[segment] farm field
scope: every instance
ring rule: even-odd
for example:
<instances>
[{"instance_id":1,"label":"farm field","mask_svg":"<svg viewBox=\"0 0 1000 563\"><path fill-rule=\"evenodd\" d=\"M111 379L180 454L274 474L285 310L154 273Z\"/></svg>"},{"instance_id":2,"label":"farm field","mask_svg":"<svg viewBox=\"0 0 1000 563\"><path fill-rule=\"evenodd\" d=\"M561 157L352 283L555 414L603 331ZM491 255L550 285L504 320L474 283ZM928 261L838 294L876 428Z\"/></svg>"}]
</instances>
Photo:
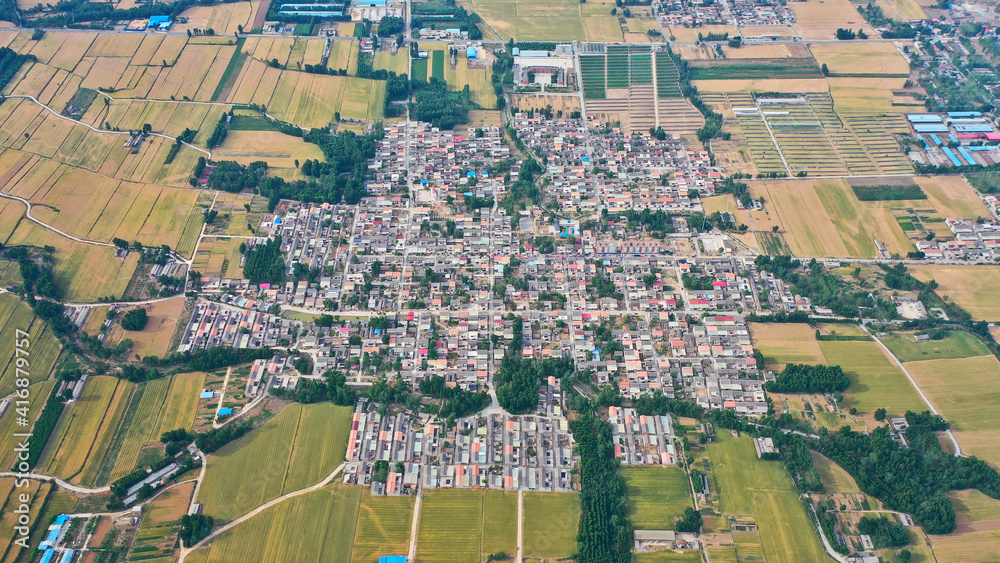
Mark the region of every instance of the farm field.
<instances>
[{"instance_id":1,"label":"farm field","mask_svg":"<svg viewBox=\"0 0 1000 563\"><path fill-rule=\"evenodd\" d=\"M505 2L469 0L472 10L484 19L484 33L488 28L504 42L512 37L519 41L539 41L578 40L592 42L606 42L623 41L623 36L617 18L608 15L615 3L604 0L582 4L568 0L545 0L539 4L518 0L512 3Z\"/></svg>"},{"instance_id":2,"label":"farm field","mask_svg":"<svg viewBox=\"0 0 1000 563\"><path fill-rule=\"evenodd\" d=\"M963 561L991 561L1000 550L1000 501L991 498L976 490L966 490L947 493L956 514L957 529L949 535L932 535L927 538L938 562L959 563Z\"/></svg>"},{"instance_id":3,"label":"farm field","mask_svg":"<svg viewBox=\"0 0 1000 563\"><path fill-rule=\"evenodd\" d=\"M221 159L232 160L244 165L247 165L254 161L265 160L270 167L295 169L295 161L303 162L308 159L326 160L318 145L305 142L300 138L273 131L253 131L231 130L227 135L224 143L214 149L213 155Z\"/></svg>"},{"instance_id":4,"label":"farm field","mask_svg":"<svg viewBox=\"0 0 1000 563\"><path fill-rule=\"evenodd\" d=\"M819 344L829 365L840 365L851 381L851 386L844 394L846 407L855 407L862 413L868 413L883 406L892 415L902 415L907 410L921 412L927 408L905 376L890 360L875 342L851 341L824 341Z\"/></svg>"},{"instance_id":5,"label":"farm field","mask_svg":"<svg viewBox=\"0 0 1000 563\"><path fill-rule=\"evenodd\" d=\"M949 331L947 339L936 341L915 342L913 338L913 333L898 333L889 338L884 338L883 342L901 362L938 359L954 359L986 355L990 354L989 350L973 335L964 331Z\"/></svg>"},{"instance_id":6,"label":"farm field","mask_svg":"<svg viewBox=\"0 0 1000 563\"><path fill-rule=\"evenodd\" d=\"M163 432L180 428L192 429L200 390L205 378L205 373L195 372L151 380L137 386L105 461L102 476L107 472L106 482L112 482L132 471L145 450L158 443ZM162 446L154 449L162 451Z\"/></svg>"},{"instance_id":7,"label":"farm field","mask_svg":"<svg viewBox=\"0 0 1000 563\"><path fill-rule=\"evenodd\" d=\"M951 429L964 454L977 456L996 468L1000 468L1000 430L995 423L1000 416L1000 362L993 355L980 356L956 359L925 360L906 363L905 367L927 396L931 403L951 425Z\"/></svg>"},{"instance_id":8,"label":"farm field","mask_svg":"<svg viewBox=\"0 0 1000 563\"><path fill-rule=\"evenodd\" d=\"M256 103L267 106L269 114L278 119L304 127L317 127L324 126L333 121L337 112L341 117L364 120L380 118L382 114L382 102L384 95L384 82L352 77L313 74L294 71L277 71L259 63L245 65L241 76L229 99L234 103ZM261 71L264 66L264 77L255 79L248 75ZM247 93L253 88L252 94Z\"/></svg>"},{"instance_id":9,"label":"farm field","mask_svg":"<svg viewBox=\"0 0 1000 563\"><path fill-rule=\"evenodd\" d=\"M762 196L771 204L763 210L750 213L755 222L758 218L777 224L793 254L800 256L815 256L853 258L873 258L878 256L873 239L880 239L890 252L903 255L914 249L889 209L858 201L844 180L786 180L782 181L753 182L751 192L755 197ZM755 230L765 230L755 224Z\"/></svg>"},{"instance_id":10,"label":"farm field","mask_svg":"<svg viewBox=\"0 0 1000 563\"><path fill-rule=\"evenodd\" d=\"M485 490L483 501L481 553L483 557L499 552L510 553L515 553L517 549L517 507L518 495L517 491Z\"/></svg>"},{"instance_id":11,"label":"farm field","mask_svg":"<svg viewBox=\"0 0 1000 563\"><path fill-rule=\"evenodd\" d=\"M20 427L16 422L18 415L16 409L11 407L0 418L0 448L0 466L10 468L17 455L14 449L18 445L12 433L18 432ZM54 379L29 386L30 400L27 418L32 424L41 413L45 403L55 384Z\"/></svg>"},{"instance_id":12,"label":"farm field","mask_svg":"<svg viewBox=\"0 0 1000 563\"><path fill-rule=\"evenodd\" d=\"M894 104L897 98L894 92L903 90L907 79L903 77L828 77L829 89L834 101L835 109L839 112L871 115L873 113L898 113L903 111L922 110L918 102L904 105Z\"/></svg>"},{"instance_id":13,"label":"farm field","mask_svg":"<svg viewBox=\"0 0 1000 563\"><path fill-rule=\"evenodd\" d=\"M30 366L28 378L32 384L47 380L61 351L61 345L44 322L33 314L32 308L12 294L2 294L0 298L0 328L4 333L12 335L9 341L0 343L0 381L0 396L5 396L15 390L15 380L18 376L14 347L14 336L17 330L23 330L29 334L30 351Z\"/></svg>"},{"instance_id":14,"label":"farm field","mask_svg":"<svg viewBox=\"0 0 1000 563\"><path fill-rule=\"evenodd\" d=\"M242 269L240 265L242 257L239 251L240 244L245 242L244 238L222 236L202 239L190 270L200 272L203 278L207 277L224 276L238 278L242 277Z\"/></svg>"},{"instance_id":15,"label":"farm field","mask_svg":"<svg viewBox=\"0 0 1000 563\"><path fill-rule=\"evenodd\" d=\"M698 563L702 561L702 557L700 551L681 551L662 550L658 551L645 553L634 553L632 561L635 563ZM716 561L715 557L711 560Z\"/></svg>"},{"instance_id":16,"label":"farm field","mask_svg":"<svg viewBox=\"0 0 1000 563\"><path fill-rule=\"evenodd\" d=\"M881 7L886 15L894 19L903 21L908 20L917 20L927 18L927 15L917 0L876 0L875 4Z\"/></svg>"},{"instance_id":17,"label":"farm field","mask_svg":"<svg viewBox=\"0 0 1000 563\"><path fill-rule=\"evenodd\" d=\"M919 176L913 178L927 196L929 201L942 218L956 217L972 220L989 215L989 210L963 176L939 176L931 177Z\"/></svg>"},{"instance_id":18,"label":"farm field","mask_svg":"<svg viewBox=\"0 0 1000 563\"><path fill-rule=\"evenodd\" d=\"M29 482L27 487L14 489L15 477L2 477L0 481L0 521L0 533L4 533L6 537L14 537L15 532L14 527L17 523L18 515L13 512L14 507L13 503L18 500L16 495L20 493L30 494L29 515L32 522L36 521L49 496L52 485L33 480ZM24 550L9 540L0 550L0 563L12 563L16 561L20 553Z\"/></svg>"},{"instance_id":19,"label":"farm field","mask_svg":"<svg viewBox=\"0 0 1000 563\"><path fill-rule=\"evenodd\" d=\"M123 258L116 257L114 248L87 244L73 241L29 221L21 221L13 234L4 242L6 246L21 245L29 245L39 247L49 245L56 248L54 272L57 286L67 302L89 302L104 296L113 295L119 297L123 294L138 263L138 254L133 252Z\"/></svg>"},{"instance_id":20,"label":"farm field","mask_svg":"<svg viewBox=\"0 0 1000 563\"><path fill-rule=\"evenodd\" d=\"M275 497L319 482L342 461L346 452L346 443L352 409L324 403L311 405L292 404L282 410L280 414L259 428L228 444L209 457L204 483L199 494L199 501L205 504L205 511L223 522L231 520ZM256 483L254 487L244 486L250 479Z\"/></svg>"},{"instance_id":21,"label":"farm field","mask_svg":"<svg viewBox=\"0 0 1000 563\"><path fill-rule=\"evenodd\" d=\"M372 497L369 487L364 487L361 499L357 530L353 545L352 562L359 563L369 563L386 554L402 554L407 552L415 499L411 496L382 496Z\"/></svg>"},{"instance_id":22,"label":"farm field","mask_svg":"<svg viewBox=\"0 0 1000 563\"><path fill-rule=\"evenodd\" d=\"M744 436L733 438L726 431L717 434L718 442L708 444L707 450L711 463L713 477L720 497L719 507L724 515L753 519L759 530L760 550L768 563L813 561L819 562L828 560L817 533L808 517L791 480L780 461L758 461L751 438Z\"/></svg>"},{"instance_id":23,"label":"farm field","mask_svg":"<svg viewBox=\"0 0 1000 563\"><path fill-rule=\"evenodd\" d=\"M399 75L408 73L408 67L409 63L406 54L402 52L398 52L394 55L384 50L380 50L375 53L374 58L373 67L375 70L384 69L388 71L394 72Z\"/></svg>"},{"instance_id":24,"label":"farm field","mask_svg":"<svg viewBox=\"0 0 1000 563\"><path fill-rule=\"evenodd\" d=\"M828 458L814 451L811 451L812 460L826 491L830 493L860 493L861 491L853 477L845 470Z\"/></svg>"},{"instance_id":25,"label":"farm field","mask_svg":"<svg viewBox=\"0 0 1000 563\"><path fill-rule=\"evenodd\" d=\"M936 292L943 297L948 298L971 314L975 320L1000 321L1000 301L996 297L1000 291L1000 280L995 267L974 265L962 266L930 265L911 266L911 273L920 280L926 282L933 279L939 284Z\"/></svg>"},{"instance_id":26,"label":"farm field","mask_svg":"<svg viewBox=\"0 0 1000 563\"><path fill-rule=\"evenodd\" d=\"M862 29L871 37L878 37L875 32L848 0L828 0L823 3L798 3L790 6L796 17L795 27L804 40L820 40L833 39L837 28Z\"/></svg>"},{"instance_id":27,"label":"farm field","mask_svg":"<svg viewBox=\"0 0 1000 563\"><path fill-rule=\"evenodd\" d=\"M578 532L580 513L580 497L575 493L549 493L525 492L523 502L523 530L524 556L530 558L540 558L561 559L572 556L577 551L576 536Z\"/></svg>"},{"instance_id":28,"label":"farm field","mask_svg":"<svg viewBox=\"0 0 1000 563\"><path fill-rule=\"evenodd\" d=\"M699 34L706 35L710 33L729 33L731 37L735 35L735 31L733 27L729 25L704 25L696 28L680 27L664 26L669 35L668 38L672 41L684 43L693 43L698 41Z\"/></svg>"},{"instance_id":29,"label":"farm field","mask_svg":"<svg viewBox=\"0 0 1000 563\"><path fill-rule=\"evenodd\" d=\"M485 490L429 490L424 493L420 515L417 543L417 559L422 562L461 563L478 563L481 559L482 530Z\"/></svg>"},{"instance_id":30,"label":"farm field","mask_svg":"<svg viewBox=\"0 0 1000 563\"><path fill-rule=\"evenodd\" d=\"M850 42L838 43L816 43L809 46L819 65L827 64L831 75L908 75L910 70L907 62L900 54L892 43Z\"/></svg>"},{"instance_id":31,"label":"farm field","mask_svg":"<svg viewBox=\"0 0 1000 563\"><path fill-rule=\"evenodd\" d=\"M321 489L295 497L265 510L221 535L209 545L196 551L193 561L216 563L239 563L252 560L261 561L350 561L352 557L352 546L358 526L363 487L334 483Z\"/></svg>"},{"instance_id":32,"label":"farm field","mask_svg":"<svg viewBox=\"0 0 1000 563\"><path fill-rule=\"evenodd\" d=\"M619 473L625 481L628 493L628 515L634 529L669 530L674 529L674 519L683 516L685 508L693 507L691 492L688 477L680 467L650 467L623 467Z\"/></svg>"},{"instance_id":33,"label":"farm field","mask_svg":"<svg viewBox=\"0 0 1000 563\"><path fill-rule=\"evenodd\" d=\"M37 467L39 472L57 476L71 482L88 486L94 485L102 461L134 388L134 384L108 376L94 376L88 380L79 399L68 407L52 435Z\"/></svg>"},{"instance_id":34,"label":"farm field","mask_svg":"<svg viewBox=\"0 0 1000 563\"><path fill-rule=\"evenodd\" d=\"M141 331L126 331L117 323L109 336L109 345L113 346L122 340L129 339L133 341L134 345L132 353L141 357L152 355L163 357L170 352L169 345L178 323L180 316L184 309L185 297L179 296L173 299L158 301L146 306L148 321L145 328Z\"/></svg>"},{"instance_id":35,"label":"farm field","mask_svg":"<svg viewBox=\"0 0 1000 563\"><path fill-rule=\"evenodd\" d=\"M808 325L795 323L749 323L749 328L752 336L754 348L760 350L764 356L767 369L777 372L783 369L786 363L825 364L826 360L820 347L820 343L815 340L814 329Z\"/></svg>"},{"instance_id":36,"label":"farm field","mask_svg":"<svg viewBox=\"0 0 1000 563\"><path fill-rule=\"evenodd\" d=\"M428 64L428 79L432 76L446 81L450 91L460 91L468 84L472 101L485 109L494 109L496 105L496 96L491 81L492 70L488 67L480 68L469 68L469 60L463 50L456 56L456 66L452 68L447 48L439 43L424 42L420 44L420 49L428 49L429 59L421 62Z\"/></svg>"},{"instance_id":37,"label":"farm field","mask_svg":"<svg viewBox=\"0 0 1000 563\"><path fill-rule=\"evenodd\" d=\"M172 31L185 31L189 29L214 29L217 35L231 35L239 31L241 26L246 32L250 32L258 11L263 3L259 0L253 0L208 6L197 6L189 8L179 15L188 18L187 24L178 23L173 26Z\"/></svg>"},{"instance_id":38,"label":"farm field","mask_svg":"<svg viewBox=\"0 0 1000 563\"><path fill-rule=\"evenodd\" d=\"M781 78L775 79L759 78L737 78L730 79L693 80L692 85L697 87L700 91L705 92L733 93L738 92L826 92L831 90L826 78Z\"/></svg>"},{"instance_id":39,"label":"farm field","mask_svg":"<svg viewBox=\"0 0 1000 563\"><path fill-rule=\"evenodd\" d=\"M132 559L148 557L158 553L167 554L173 551L180 526L180 520L187 512L195 485L194 481L170 487L151 502L142 517L134 546L132 552Z\"/></svg>"}]
</instances>

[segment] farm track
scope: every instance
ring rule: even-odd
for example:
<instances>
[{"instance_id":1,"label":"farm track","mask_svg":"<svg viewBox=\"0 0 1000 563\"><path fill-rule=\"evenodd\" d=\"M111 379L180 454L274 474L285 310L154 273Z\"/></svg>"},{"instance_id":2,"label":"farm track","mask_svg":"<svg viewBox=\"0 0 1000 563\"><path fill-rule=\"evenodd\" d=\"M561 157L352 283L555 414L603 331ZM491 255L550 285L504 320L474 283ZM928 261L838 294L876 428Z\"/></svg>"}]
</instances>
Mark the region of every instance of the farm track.
<instances>
[{"instance_id":1,"label":"farm track","mask_svg":"<svg viewBox=\"0 0 1000 563\"><path fill-rule=\"evenodd\" d=\"M73 492L81 494L98 494L110 491L110 486L94 488L87 488L71 484L61 479L48 475L33 473L24 474L15 472L4 471L0 473L0 477L22 477L26 476L31 479L45 481L50 481L54 482L60 487Z\"/></svg>"},{"instance_id":2,"label":"farm track","mask_svg":"<svg viewBox=\"0 0 1000 563\"><path fill-rule=\"evenodd\" d=\"M178 563L184 563L186 556L196 549L203 546L215 538L222 533L234 527L265 510L288 499L321 489L333 481L336 476L341 472L345 464L343 461L325 478L317 484L285 494L259 506L214 531L196 544L190 547L182 547L180 555L178 559Z\"/></svg>"}]
</instances>

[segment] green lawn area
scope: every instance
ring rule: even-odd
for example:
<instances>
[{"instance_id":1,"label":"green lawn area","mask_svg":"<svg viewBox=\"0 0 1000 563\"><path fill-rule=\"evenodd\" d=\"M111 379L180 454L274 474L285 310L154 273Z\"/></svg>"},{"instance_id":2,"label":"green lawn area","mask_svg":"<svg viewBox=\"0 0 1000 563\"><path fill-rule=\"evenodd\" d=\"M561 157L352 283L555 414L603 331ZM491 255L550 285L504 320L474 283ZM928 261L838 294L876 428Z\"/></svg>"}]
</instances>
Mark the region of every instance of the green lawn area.
<instances>
[{"instance_id":1,"label":"green lawn area","mask_svg":"<svg viewBox=\"0 0 1000 563\"><path fill-rule=\"evenodd\" d=\"M822 341L819 345L829 365L840 365L852 382L845 394L847 408L855 407L862 413L869 413L878 408L886 408L891 415L902 415L907 410L921 412L927 408L905 376L890 360L875 342L847 341Z\"/></svg>"},{"instance_id":2,"label":"green lawn area","mask_svg":"<svg viewBox=\"0 0 1000 563\"><path fill-rule=\"evenodd\" d=\"M580 497L575 493L552 493L524 492L524 519L523 526L524 556L531 558L563 559L572 556L577 550L576 538L578 531L580 515Z\"/></svg>"},{"instance_id":3,"label":"green lawn area","mask_svg":"<svg viewBox=\"0 0 1000 563\"><path fill-rule=\"evenodd\" d=\"M643 466L622 468L620 472L626 483L628 494L628 515L634 529L672 530L674 525L674 517L682 516L685 508L693 506L688 477L680 467Z\"/></svg>"},{"instance_id":4,"label":"green lawn area","mask_svg":"<svg viewBox=\"0 0 1000 563\"><path fill-rule=\"evenodd\" d=\"M647 553L635 553L632 559L633 563L700 563L702 559L700 551L671 551L667 550Z\"/></svg>"},{"instance_id":5,"label":"green lawn area","mask_svg":"<svg viewBox=\"0 0 1000 563\"><path fill-rule=\"evenodd\" d=\"M781 462L758 460L751 439L747 436L734 438L724 431L717 434L717 442L707 445L714 480L720 499L719 507L725 515L753 518L759 530L759 536L764 557L768 563L829 562L818 536L794 487Z\"/></svg>"},{"instance_id":6,"label":"green lawn area","mask_svg":"<svg viewBox=\"0 0 1000 563\"><path fill-rule=\"evenodd\" d=\"M901 362L937 359L954 359L985 355L989 354L989 350L973 335L964 331L949 331L947 339L915 342L912 334L900 334L882 340L885 344Z\"/></svg>"}]
</instances>

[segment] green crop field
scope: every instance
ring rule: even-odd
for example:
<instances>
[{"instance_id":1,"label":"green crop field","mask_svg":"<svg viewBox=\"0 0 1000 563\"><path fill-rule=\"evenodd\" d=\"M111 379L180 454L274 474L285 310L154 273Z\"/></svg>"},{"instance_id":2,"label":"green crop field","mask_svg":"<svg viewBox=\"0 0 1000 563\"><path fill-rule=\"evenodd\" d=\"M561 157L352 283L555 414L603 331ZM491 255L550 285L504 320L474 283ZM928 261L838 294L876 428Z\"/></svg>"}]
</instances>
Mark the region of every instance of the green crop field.
<instances>
[{"instance_id":1,"label":"green crop field","mask_svg":"<svg viewBox=\"0 0 1000 563\"><path fill-rule=\"evenodd\" d=\"M365 487L362 494L357 530L352 557L353 563L370 563L376 561L381 555L407 554L415 497L407 496L383 496L373 497L370 492L370 488Z\"/></svg>"},{"instance_id":2,"label":"green crop field","mask_svg":"<svg viewBox=\"0 0 1000 563\"><path fill-rule=\"evenodd\" d=\"M974 455L996 467L1000 467L1000 429L995 422L1000 419L1000 361L991 355L945 360L927 360L907 363L905 367L935 407L951 425L951 429L965 455Z\"/></svg>"},{"instance_id":3,"label":"green crop field","mask_svg":"<svg viewBox=\"0 0 1000 563\"><path fill-rule=\"evenodd\" d=\"M678 467L643 466L645 467L624 467L619 471L626 483L628 494L628 515L634 529L672 530L674 526L674 518L682 516L686 507L694 508L688 478L684 471Z\"/></svg>"},{"instance_id":4,"label":"green crop field","mask_svg":"<svg viewBox=\"0 0 1000 563\"><path fill-rule=\"evenodd\" d=\"M482 539L481 550L483 557L497 552L516 553L517 525L517 492L511 491L500 491L486 490L484 496L484 504L482 520Z\"/></svg>"},{"instance_id":5,"label":"green crop field","mask_svg":"<svg viewBox=\"0 0 1000 563\"><path fill-rule=\"evenodd\" d=\"M695 80L720 79L741 79L751 75L757 78L787 79L792 78L817 78L822 77L820 66L813 57L802 57L801 58L755 59L736 58L732 59L719 59L708 61L689 61L690 79Z\"/></svg>"},{"instance_id":6,"label":"green crop field","mask_svg":"<svg viewBox=\"0 0 1000 563\"><path fill-rule=\"evenodd\" d=\"M915 342L912 334L898 335L884 339L883 342L901 362L937 359L953 359L985 355L991 352L973 335L964 331L949 331L947 339L935 341Z\"/></svg>"},{"instance_id":7,"label":"green crop field","mask_svg":"<svg viewBox=\"0 0 1000 563\"><path fill-rule=\"evenodd\" d=\"M15 407L9 407L0 419L0 467L10 468L18 453L14 451L17 439L12 435L20 428L16 423L19 416ZM29 423L33 423L40 414L55 383L55 379L29 386L29 394L28 417Z\"/></svg>"},{"instance_id":8,"label":"green crop field","mask_svg":"<svg viewBox=\"0 0 1000 563\"><path fill-rule=\"evenodd\" d=\"M357 526L363 487L339 485L335 483L319 490L295 497L265 510L221 535L208 547L200 549L194 560L212 563L240 563L248 561L307 561L311 562L332 561L350 561Z\"/></svg>"},{"instance_id":9,"label":"green crop field","mask_svg":"<svg viewBox=\"0 0 1000 563\"><path fill-rule=\"evenodd\" d=\"M524 519L523 526L524 556L530 558L563 559L572 556L577 550L576 538L578 531L580 515L580 497L575 493L549 493L525 492L523 502Z\"/></svg>"},{"instance_id":10,"label":"green crop field","mask_svg":"<svg viewBox=\"0 0 1000 563\"><path fill-rule=\"evenodd\" d=\"M435 50L430 52L431 58L431 72L430 77L434 78L440 81L445 81L444 69L445 63L445 52L441 50Z\"/></svg>"},{"instance_id":11,"label":"green crop field","mask_svg":"<svg viewBox=\"0 0 1000 563\"><path fill-rule=\"evenodd\" d=\"M847 407L854 407L863 413L869 413L878 408L886 408L891 415L902 415L907 410L921 412L927 408L905 376L890 360L875 342L845 341L824 341L818 343L829 365L840 365L852 382L845 394Z\"/></svg>"},{"instance_id":12,"label":"green crop field","mask_svg":"<svg viewBox=\"0 0 1000 563\"><path fill-rule=\"evenodd\" d=\"M753 518L758 527L763 554L768 563L824 562L828 560L817 533L812 524L790 478L779 461L758 461L751 438L744 436L734 438L724 431L717 435L718 442L708 444L708 455L711 461L712 476L720 498L720 507L723 515Z\"/></svg>"},{"instance_id":13,"label":"green crop field","mask_svg":"<svg viewBox=\"0 0 1000 563\"><path fill-rule=\"evenodd\" d=\"M222 521L229 521L278 496L319 482L343 460L346 450L346 438L350 422L350 408L321 403L310 405L292 404L261 427L225 446L209 457L205 480L199 494L199 500L205 504L205 512ZM346 411L346 416L337 411Z\"/></svg>"},{"instance_id":14,"label":"green crop field","mask_svg":"<svg viewBox=\"0 0 1000 563\"><path fill-rule=\"evenodd\" d=\"M484 490L431 490L424 493L421 510L417 543L417 560L426 563L479 563L481 552Z\"/></svg>"}]
</instances>

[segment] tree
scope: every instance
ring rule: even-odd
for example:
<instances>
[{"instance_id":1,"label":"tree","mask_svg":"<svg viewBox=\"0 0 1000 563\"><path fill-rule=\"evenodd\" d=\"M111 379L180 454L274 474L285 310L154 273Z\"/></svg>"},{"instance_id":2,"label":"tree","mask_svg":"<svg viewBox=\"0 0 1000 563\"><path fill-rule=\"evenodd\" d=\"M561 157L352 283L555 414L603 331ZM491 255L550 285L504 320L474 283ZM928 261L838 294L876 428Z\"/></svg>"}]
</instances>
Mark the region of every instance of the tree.
<instances>
[{"instance_id":1,"label":"tree","mask_svg":"<svg viewBox=\"0 0 1000 563\"><path fill-rule=\"evenodd\" d=\"M880 408L875 410L874 415L874 419L877 421L883 421L886 417L887 412L885 408Z\"/></svg>"},{"instance_id":2,"label":"tree","mask_svg":"<svg viewBox=\"0 0 1000 563\"><path fill-rule=\"evenodd\" d=\"M829 69L826 63L823 63L821 69L823 75L825 76L829 76Z\"/></svg>"},{"instance_id":3,"label":"tree","mask_svg":"<svg viewBox=\"0 0 1000 563\"><path fill-rule=\"evenodd\" d=\"M144 329L148 321L147 311L141 307L127 311L122 318L121 323L122 328L128 331L140 331Z\"/></svg>"}]
</instances>

